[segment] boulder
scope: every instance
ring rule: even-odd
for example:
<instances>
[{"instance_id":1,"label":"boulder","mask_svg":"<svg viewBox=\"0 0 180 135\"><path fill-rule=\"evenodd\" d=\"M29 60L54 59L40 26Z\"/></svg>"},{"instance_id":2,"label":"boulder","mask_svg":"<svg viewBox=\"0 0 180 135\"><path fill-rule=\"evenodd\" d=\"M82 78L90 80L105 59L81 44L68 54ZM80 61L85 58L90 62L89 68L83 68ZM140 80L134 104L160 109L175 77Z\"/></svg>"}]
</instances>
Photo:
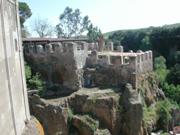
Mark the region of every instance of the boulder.
<instances>
[{"instance_id":1,"label":"boulder","mask_svg":"<svg viewBox=\"0 0 180 135\"><path fill-rule=\"evenodd\" d=\"M35 95L31 97L30 98L30 108L31 112L42 124L44 128L46 134L49 135L68 135L68 125L67 121L68 117L68 109L61 106L62 105L56 104L52 104L48 102L47 101L42 99L36 95Z\"/></svg>"},{"instance_id":2,"label":"boulder","mask_svg":"<svg viewBox=\"0 0 180 135\"><path fill-rule=\"evenodd\" d=\"M81 116L75 115L74 117L73 115L72 121L72 125L78 129L80 135L94 135L95 131L98 129L99 125L98 121L96 121L88 116L88 115Z\"/></svg>"},{"instance_id":3,"label":"boulder","mask_svg":"<svg viewBox=\"0 0 180 135\"><path fill-rule=\"evenodd\" d=\"M112 89L105 89L101 90L97 88L93 88L91 89L87 89L81 90L75 93L73 97L69 100L69 106L73 109L75 113L86 114L90 114L94 116L102 123L103 127L105 127L114 135L119 135L121 122L121 117L119 108L119 100L120 96L119 93L114 92Z\"/></svg>"}]
</instances>

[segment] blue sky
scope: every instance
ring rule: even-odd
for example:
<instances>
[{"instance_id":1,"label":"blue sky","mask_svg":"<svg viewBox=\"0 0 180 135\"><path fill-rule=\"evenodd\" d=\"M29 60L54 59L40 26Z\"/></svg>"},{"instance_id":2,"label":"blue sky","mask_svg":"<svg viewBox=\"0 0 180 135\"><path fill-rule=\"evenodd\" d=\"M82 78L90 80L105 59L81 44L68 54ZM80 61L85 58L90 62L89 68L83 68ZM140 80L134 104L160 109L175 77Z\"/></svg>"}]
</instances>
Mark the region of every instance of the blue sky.
<instances>
[{"instance_id":1,"label":"blue sky","mask_svg":"<svg viewBox=\"0 0 180 135\"><path fill-rule=\"evenodd\" d=\"M110 31L122 29L132 29L153 26L159 26L167 24L180 23L180 10L179 6L180 4L180 0L20 0L24 2L27 2L31 9L33 14L31 18L26 22L26 25L31 32L33 30L31 29L34 20L39 17L43 18L47 18L51 24L55 26L58 22L58 18L60 14L64 11L65 7L68 6L74 9L79 8L83 15L88 15L91 21L101 29L103 33Z\"/></svg>"}]
</instances>

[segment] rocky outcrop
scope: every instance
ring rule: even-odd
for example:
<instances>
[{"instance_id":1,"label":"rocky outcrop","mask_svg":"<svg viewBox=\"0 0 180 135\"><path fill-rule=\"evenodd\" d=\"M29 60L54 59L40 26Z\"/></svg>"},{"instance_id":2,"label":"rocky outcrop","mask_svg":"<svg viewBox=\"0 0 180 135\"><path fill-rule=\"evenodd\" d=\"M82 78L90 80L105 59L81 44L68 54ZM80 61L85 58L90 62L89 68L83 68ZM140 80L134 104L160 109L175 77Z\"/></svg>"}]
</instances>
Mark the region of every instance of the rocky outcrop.
<instances>
[{"instance_id":1,"label":"rocky outcrop","mask_svg":"<svg viewBox=\"0 0 180 135\"><path fill-rule=\"evenodd\" d=\"M88 116L88 115L81 116L75 115L72 119L72 125L78 129L80 135L94 135L95 131L98 129L99 125L98 121L96 121Z\"/></svg>"},{"instance_id":2,"label":"rocky outcrop","mask_svg":"<svg viewBox=\"0 0 180 135\"><path fill-rule=\"evenodd\" d=\"M68 126L67 122L68 116L67 117L68 111L68 109L58 104L52 104L50 103L45 100L39 98L41 97L35 95L30 98L30 108L31 112L42 124L44 128L46 135L68 135Z\"/></svg>"},{"instance_id":3,"label":"rocky outcrop","mask_svg":"<svg viewBox=\"0 0 180 135\"><path fill-rule=\"evenodd\" d=\"M73 97L69 100L69 104L73 109L75 113L86 114L90 114L97 118L99 120L103 127L104 127L108 128L110 132L114 135L118 135L120 131L120 123L121 117L119 109L119 100L120 96L119 93L115 93L112 89L107 89L101 90L97 88L93 88L95 89L88 89L80 90L79 92L75 93Z\"/></svg>"},{"instance_id":4,"label":"rocky outcrop","mask_svg":"<svg viewBox=\"0 0 180 135\"><path fill-rule=\"evenodd\" d=\"M104 135L108 134L117 135L146 135L154 129L154 125L156 125L156 120L151 122L151 117L144 117L144 103L149 108L155 104L159 99L163 99L164 97L163 93L159 90L156 83L154 83L152 78L148 78L149 80L142 81L142 87L137 90L132 88L133 85L127 84L125 88L119 89L111 89L89 88L84 88L74 93L69 96L53 99L41 99L37 96L32 96L30 99L30 105L32 113L36 116L43 126L47 135L52 135L61 134L66 135L71 134L71 130L69 129L69 125L71 125L75 128L75 132L81 135ZM93 129L91 123L95 123L85 116L89 115L93 119L99 122L99 127ZM148 110L147 110L148 116L153 114ZM68 110L72 110L72 114L69 114ZM146 124L144 120L148 119ZM71 118L71 121L68 119ZM156 114L152 115L155 116Z\"/></svg>"},{"instance_id":5,"label":"rocky outcrop","mask_svg":"<svg viewBox=\"0 0 180 135\"><path fill-rule=\"evenodd\" d=\"M142 126L143 118L143 107L140 95L136 90L132 89L132 86L129 84L127 84L124 92L122 101L123 103L123 122L122 131L124 135L143 135L143 130Z\"/></svg>"}]
</instances>

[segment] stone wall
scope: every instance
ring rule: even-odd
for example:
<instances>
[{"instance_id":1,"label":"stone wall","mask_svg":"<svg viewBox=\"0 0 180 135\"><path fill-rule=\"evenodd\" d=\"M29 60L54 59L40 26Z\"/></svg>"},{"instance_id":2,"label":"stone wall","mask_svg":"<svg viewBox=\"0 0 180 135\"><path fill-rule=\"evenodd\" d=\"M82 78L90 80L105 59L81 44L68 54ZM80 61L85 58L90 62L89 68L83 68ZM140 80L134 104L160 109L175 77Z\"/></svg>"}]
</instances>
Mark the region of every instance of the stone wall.
<instances>
[{"instance_id":1,"label":"stone wall","mask_svg":"<svg viewBox=\"0 0 180 135\"><path fill-rule=\"evenodd\" d=\"M137 88L140 83L139 79L141 75L147 72L151 72L153 70L152 55L152 51L148 51L144 52L140 51L136 52L131 51L127 52L123 52L123 47L119 45L118 49L114 50L113 44L114 43L110 42L105 45L98 45L98 43L75 42L65 42L53 43L38 45L34 45L32 44L28 45L24 44L25 57L27 61L35 71L40 72L45 80L48 82L48 86L51 86L55 84L62 85L67 88L75 91L79 89L83 86L89 86L93 82L97 85L105 85L109 84L117 86L121 84L130 83L132 84L133 88ZM95 68L92 74L92 69L88 70L88 68ZM98 70L95 69L100 66L101 68ZM102 47L98 52L100 46ZM103 82L107 82L106 84Z\"/></svg>"},{"instance_id":2,"label":"stone wall","mask_svg":"<svg viewBox=\"0 0 180 135\"><path fill-rule=\"evenodd\" d=\"M27 98L26 88L24 74L24 68L22 56L22 52L20 34L20 29L18 13L18 7L17 3L19 3L15 0L0 0L0 134L3 135L21 135L23 130L25 126L25 121L30 119L29 118L29 108Z\"/></svg>"},{"instance_id":3,"label":"stone wall","mask_svg":"<svg viewBox=\"0 0 180 135\"><path fill-rule=\"evenodd\" d=\"M42 76L47 83L48 86L58 85L62 85L64 87L73 91L75 91L79 89L82 85L82 76L83 72L82 68L83 68L86 62L87 52L87 43L85 42L58 42L60 43L55 43L40 45L28 45L24 44L24 53L26 61L30 64L33 70L37 72L41 73Z\"/></svg>"},{"instance_id":4,"label":"stone wall","mask_svg":"<svg viewBox=\"0 0 180 135\"><path fill-rule=\"evenodd\" d=\"M87 69L85 73L88 75L84 74L86 82L94 82L95 84L104 85L109 84L117 86L121 84L127 83L131 83L133 87L133 88L137 88L140 83L140 79L141 75L145 73L150 72L153 70L153 64L152 51L148 51L144 52L140 51L136 52L122 52L122 47L120 51L110 51L98 52L92 51L92 53L88 55L87 61L87 65L86 63L87 68L97 67L100 66L101 68L93 70L93 74L91 69ZM86 84L84 85L88 85L90 84ZM112 42L111 45L112 47Z\"/></svg>"}]
</instances>

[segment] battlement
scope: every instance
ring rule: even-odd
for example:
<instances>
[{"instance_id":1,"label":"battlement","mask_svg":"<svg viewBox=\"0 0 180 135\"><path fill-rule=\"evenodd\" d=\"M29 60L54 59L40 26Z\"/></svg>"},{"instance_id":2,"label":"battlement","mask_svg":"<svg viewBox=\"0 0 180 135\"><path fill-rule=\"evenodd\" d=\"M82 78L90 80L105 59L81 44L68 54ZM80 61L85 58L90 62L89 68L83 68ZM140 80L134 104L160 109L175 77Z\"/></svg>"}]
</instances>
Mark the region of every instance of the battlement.
<instances>
[{"instance_id":1,"label":"battlement","mask_svg":"<svg viewBox=\"0 0 180 135\"><path fill-rule=\"evenodd\" d=\"M114 51L100 52L92 51L92 52L89 56L87 60L87 65L92 67L96 65L107 66L112 65L116 66L123 65L129 65L129 68L131 68L133 72L140 73L144 73L150 71L152 71L153 66L152 63L152 51L148 51L144 52L140 51L136 52L120 52Z\"/></svg>"},{"instance_id":2,"label":"battlement","mask_svg":"<svg viewBox=\"0 0 180 135\"><path fill-rule=\"evenodd\" d=\"M140 50L134 53L131 49L129 52L124 52L123 46L120 45L114 48L113 42L108 42L106 45L104 42L94 43L89 43L82 41L76 41L72 42L66 41L45 43L43 44L37 44L41 42L39 41L35 44L24 44L24 52L26 60L33 64L32 68L33 67L40 72L45 75L46 80L51 84L55 84L57 83L72 89L78 90L80 87L84 86L88 75L86 75L86 69L91 68L102 67L103 72L95 71L94 75L95 74L100 75L100 78L104 78L101 76L106 76L118 81L111 82L111 84L118 85L124 83L131 83L135 89L137 88L139 75L140 76L145 73L153 70L152 51L143 52ZM98 79L96 75L95 78L97 85L102 83L98 83L99 77ZM109 76L113 74L110 72L114 72L113 78ZM52 78L58 78L61 80L55 79Z\"/></svg>"},{"instance_id":3,"label":"battlement","mask_svg":"<svg viewBox=\"0 0 180 135\"><path fill-rule=\"evenodd\" d=\"M40 44L35 44L37 45L32 44L26 45L25 43L24 48L24 53L27 54L31 54L35 55L39 54L44 55L42 54L58 53L62 54L65 53L65 54L68 53L77 53L79 51L86 51L87 49L87 43L85 42L56 42L58 43L54 43Z\"/></svg>"},{"instance_id":4,"label":"battlement","mask_svg":"<svg viewBox=\"0 0 180 135\"><path fill-rule=\"evenodd\" d=\"M138 88L138 85L141 77L144 73L151 72L153 69L153 60L152 51L149 51L143 52L140 50L134 53L131 49L129 52L124 52L122 46L117 46L116 50L114 50L113 44L111 41L105 49L104 50L106 51L91 51L88 56L86 63L86 66L90 68L100 66L102 67L102 71L96 71L92 74L91 72L85 72L88 74L85 76L94 76L91 78L95 78L93 83L100 85L105 85L107 84L115 86L122 84L129 83L131 83L134 89ZM99 78L104 78L103 81L99 82ZM98 79L96 75L93 74L98 74ZM112 77L111 81L108 79ZM106 84L103 83L106 82Z\"/></svg>"}]
</instances>

